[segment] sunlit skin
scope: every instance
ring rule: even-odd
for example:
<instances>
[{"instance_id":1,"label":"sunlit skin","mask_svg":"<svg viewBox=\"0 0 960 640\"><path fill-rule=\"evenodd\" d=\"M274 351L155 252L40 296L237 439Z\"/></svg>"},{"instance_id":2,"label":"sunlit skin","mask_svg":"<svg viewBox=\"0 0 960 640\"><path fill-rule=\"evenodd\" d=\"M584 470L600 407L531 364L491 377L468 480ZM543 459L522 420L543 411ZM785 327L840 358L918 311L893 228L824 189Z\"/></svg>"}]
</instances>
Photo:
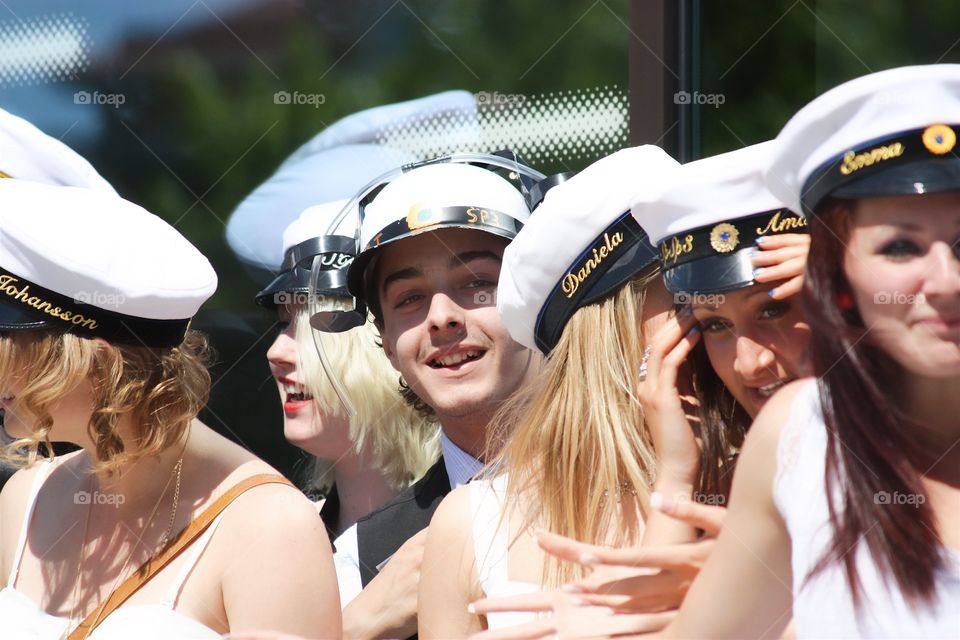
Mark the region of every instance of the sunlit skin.
<instances>
[{"instance_id":1,"label":"sunlit skin","mask_svg":"<svg viewBox=\"0 0 960 640\"><path fill-rule=\"evenodd\" d=\"M853 291L856 308L869 331L867 339L883 350L905 369L919 376L933 378L954 378L960 375L960 193L951 193L862 199L858 202L844 260L844 268Z\"/></svg>"},{"instance_id":2,"label":"sunlit skin","mask_svg":"<svg viewBox=\"0 0 960 640\"><path fill-rule=\"evenodd\" d=\"M303 372L299 369L298 348L296 340L296 326L291 320L297 318L301 305L290 305L278 306L278 316L281 330L266 354L272 375L277 385L283 410L283 420L284 436L289 442L314 455L326 459L336 460L351 450L352 446L349 437L349 421L347 417L325 415L320 411L306 387Z\"/></svg>"},{"instance_id":3,"label":"sunlit skin","mask_svg":"<svg viewBox=\"0 0 960 640\"><path fill-rule=\"evenodd\" d=\"M693 314L701 329L705 347L713 369L737 401L752 418L779 387L795 379L811 375L812 371L807 352L810 331L796 298L776 300L769 295L770 285L763 284L717 295L715 300L706 299L693 305Z\"/></svg>"},{"instance_id":4,"label":"sunlit skin","mask_svg":"<svg viewBox=\"0 0 960 640\"><path fill-rule=\"evenodd\" d=\"M478 454L483 448L483 430L498 407L534 370L535 355L511 338L496 309L495 296L506 240L490 234L472 230L445 229L412 237L383 247L376 273L384 324L381 331L385 353L406 382L435 412L446 433L464 450Z\"/></svg>"}]
</instances>

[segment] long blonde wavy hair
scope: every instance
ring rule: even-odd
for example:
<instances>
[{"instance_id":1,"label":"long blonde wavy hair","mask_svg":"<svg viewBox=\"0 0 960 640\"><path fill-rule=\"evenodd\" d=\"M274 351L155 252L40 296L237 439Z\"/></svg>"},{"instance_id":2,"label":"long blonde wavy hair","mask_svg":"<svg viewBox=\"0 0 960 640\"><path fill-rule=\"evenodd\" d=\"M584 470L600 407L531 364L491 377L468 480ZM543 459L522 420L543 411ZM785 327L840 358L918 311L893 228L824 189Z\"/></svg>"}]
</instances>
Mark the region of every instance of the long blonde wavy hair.
<instances>
[{"instance_id":1,"label":"long blonde wavy hair","mask_svg":"<svg viewBox=\"0 0 960 640\"><path fill-rule=\"evenodd\" d=\"M97 470L112 473L136 459L158 454L181 440L191 422L207 402L211 383L208 367L211 356L206 336L190 329L180 345L171 349L114 344L61 332L39 331L12 332L0 335L0 381L19 376L25 385L18 395L18 409L26 411L32 421L30 434L4 447L2 457L17 466L28 465L37 459L39 447L43 443L51 456L50 435L55 425L50 412L57 402L87 378L91 383L93 411L87 429L96 450ZM132 440L123 441L119 428L120 418L132 414L135 431Z\"/></svg>"},{"instance_id":2,"label":"long blonde wavy hair","mask_svg":"<svg viewBox=\"0 0 960 640\"><path fill-rule=\"evenodd\" d=\"M364 325L342 333L332 334L317 333L316 338L321 342L329 365L338 376L356 411L356 415L350 420L350 438L355 450L379 470L394 489L401 490L420 478L440 456L439 426L434 420L416 412L403 401L398 392L398 375L379 346L379 333L370 318ZM315 342L314 330L308 325L311 311L352 309L352 299L326 296L314 305L313 309L304 308L297 313L295 335L299 356L299 366L305 374L306 385L319 411L332 416L346 416L346 410L322 366ZM310 468L311 482L315 487L330 486L332 467L330 463L314 459Z\"/></svg>"},{"instance_id":3,"label":"long blonde wavy hair","mask_svg":"<svg viewBox=\"0 0 960 640\"><path fill-rule=\"evenodd\" d=\"M645 343L640 329L647 285L659 276L659 268L641 274L603 301L580 308L567 323L560 338L537 377L511 397L494 418L489 450L494 455L487 468L508 474L505 513L521 514L520 531L535 527L595 544L629 545L638 543L643 528L636 509L647 504L655 472L655 453L636 392L638 373ZM542 578L543 586L557 586L584 575L583 569L546 555Z\"/></svg>"}]
</instances>

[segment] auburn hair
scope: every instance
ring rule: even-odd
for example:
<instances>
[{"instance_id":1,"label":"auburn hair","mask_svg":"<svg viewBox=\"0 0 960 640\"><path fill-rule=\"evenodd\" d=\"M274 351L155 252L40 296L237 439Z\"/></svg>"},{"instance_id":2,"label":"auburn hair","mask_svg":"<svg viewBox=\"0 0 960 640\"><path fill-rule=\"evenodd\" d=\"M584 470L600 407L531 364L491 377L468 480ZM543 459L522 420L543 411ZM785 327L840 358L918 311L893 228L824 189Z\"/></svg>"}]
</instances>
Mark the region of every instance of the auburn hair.
<instances>
[{"instance_id":1,"label":"auburn hair","mask_svg":"<svg viewBox=\"0 0 960 640\"><path fill-rule=\"evenodd\" d=\"M19 466L36 461L40 444L44 442L48 455L52 455L50 435L55 426L51 411L58 401L86 379L91 385L93 410L86 430L96 449L97 470L112 473L133 460L157 454L181 440L193 420L208 400L211 382L208 366L212 358L207 339L201 332L189 330L181 344L172 348L152 348L140 345L113 344L64 332L42 331L19 331L0 334L0 380L15 378L23 383L17 397L17 409L25 411L31 421L31 434L4 447L3 458ZM119 430L120 419L130 415L135 429L133 440L124 442Z\"/></svg>"},{"instance_id":2,"label":"auburn hair","mask_svg":"<svg viewBox=\"0 0 960 640\"><path fill-rule=\"evenodd\" d=\"M925 495L921 473L911 461L931 454L931 448L923 439L924 429L898 405L897 365L879 348L871 344L859 313L838 301L851 298L851 288L844 271L845 248L856 213L856 201L829 199L823 202L810 222L811 244L803 292L805 309L811 329L811 350L827 437L825 481L830 523L834 534L831 544L806 578L807 582L833 563L842 563L855 605L859 606L862 587L856 565L857 547L864 543L884 578L891 577L909 602L930 602L935 594L937 572L946 566L937 534L934 514L928 500L915 504L885 504L878 497L885 493Z\"/></svg>"}]
</instances>

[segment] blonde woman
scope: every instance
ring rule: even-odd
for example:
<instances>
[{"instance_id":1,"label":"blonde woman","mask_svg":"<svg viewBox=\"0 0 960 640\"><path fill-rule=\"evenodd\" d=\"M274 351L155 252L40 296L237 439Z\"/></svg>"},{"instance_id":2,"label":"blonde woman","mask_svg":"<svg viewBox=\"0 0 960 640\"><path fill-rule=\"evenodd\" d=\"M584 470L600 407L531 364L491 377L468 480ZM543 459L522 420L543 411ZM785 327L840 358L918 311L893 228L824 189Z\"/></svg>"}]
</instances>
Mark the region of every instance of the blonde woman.
<instances>
[{"instance_id":1,"label":"blonde woman","mask_svg":"<svg viewBox=\"0 0 960 640\"><path fill-rule=\"evenodd\" d=\"M638 544L643 534L655 464L653 446L635 390L646 339L666 318L673 303L660 283L656 256L639 225L629 214L631 197L637 190L638 175L653 185L678 165L661 150L650 146L625 150L599 161L568 182L553 189L506 252L498 289L498 307L514 340L548 354L544 370L529 386L518 391L498 417L494 446L507 439L504 449L491 465L495 475L456 490L442 503L429 527L419 595L420 636L426 638L463 637L488 626L506 625L516 621L468 614L467 605L479 597L501 595L559 585L579 576L571 565L562 565L539 551L533 531L539 528L609 545Z\"/></svg>"},{"instance_id":2,"label":"blonde woman","mask_svg":"<svg viewBox=\"0 0 960 640\"><path fill-rule=\"evenodd\" d=\"M340 618L330 545L312 505L269 466L195 419L210 390L205 338L189 328L190 319L216 288L216 276L206 259L168 224L115 195L4 179L0 186L0 405L5 411L5 430L18 439L9 453L27 465L8 482L0 496L0 572L8 578L0 594L0 635L4 638L220 638L224 633L268 627L308 636L339 637ZM78 452L42 460L37 449L53 440L75 443Z\"/></svg>"},{"instance_id":3,"label":"blonde woman","mask_svg":"<svg viewBox=\"0 0 960 640\"><path fill-rule=\"evenodd\" d=\"M326 491L320 513L332 537L341 535L361 517L388 501L423 475L439 456L439 431L432 416L411 409L398 395L398 377L379 345L379 335L372 321L340 333L316 332L310 325L310 316L316 312L352 309L353 303L345 289L345 271L353 259L356 212L346 216L333 234L326 235L329 226L347 203L346 199L308 208L284 233L285 259L281 273L256 299L259 304L276 309L282 330L266 354L280 393L284 414L285 439L311 454L309 485ZM342 602L345 606L362 588L353 571L338 570ZM316 295L308 295L312 270L319 269ZM338 384L356 413L351 417L334 384ZM338 545L355 551L356 537L348 535ZM322 363L317 349L321 348L336 381L331 380Z\"/></svg>"}]
</instances>

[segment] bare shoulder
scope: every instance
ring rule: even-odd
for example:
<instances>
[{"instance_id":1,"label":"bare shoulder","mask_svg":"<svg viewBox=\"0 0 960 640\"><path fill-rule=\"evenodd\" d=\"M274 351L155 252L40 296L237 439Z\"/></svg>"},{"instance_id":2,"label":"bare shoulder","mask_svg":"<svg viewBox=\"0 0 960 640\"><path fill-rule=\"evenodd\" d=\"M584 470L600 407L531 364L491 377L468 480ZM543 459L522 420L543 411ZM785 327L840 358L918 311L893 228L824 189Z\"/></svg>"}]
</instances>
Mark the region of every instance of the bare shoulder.
<instances>
[{"instance_id":1,"label":"bare shoulder","mask_svg":"<svg viewBox=\"0 0 960 640\"><path fill-rule=\"evenodd\" d=\"M470 500L470 493L471 489L469 485L463 485L451 491L441 502L430 521L430 530L442 532L446 535L456 532L462 532L465 524L470 522L471 517Z\"/></svg>"},{"instance_id":2,"label":"bare shoulder","mask_svg":"<svg viewBox=\"0 0 960 640\"><path fill-rule=\"evenodd\" d=\"M286 484L272 483L253 487L237 497L225 512L221 526L238 533L241 538L254 539L264 543L271 540L288 544L296 540L320 542L329 547L324 527L315 505L296 488Z\"/></svg>"}]
</instances>

